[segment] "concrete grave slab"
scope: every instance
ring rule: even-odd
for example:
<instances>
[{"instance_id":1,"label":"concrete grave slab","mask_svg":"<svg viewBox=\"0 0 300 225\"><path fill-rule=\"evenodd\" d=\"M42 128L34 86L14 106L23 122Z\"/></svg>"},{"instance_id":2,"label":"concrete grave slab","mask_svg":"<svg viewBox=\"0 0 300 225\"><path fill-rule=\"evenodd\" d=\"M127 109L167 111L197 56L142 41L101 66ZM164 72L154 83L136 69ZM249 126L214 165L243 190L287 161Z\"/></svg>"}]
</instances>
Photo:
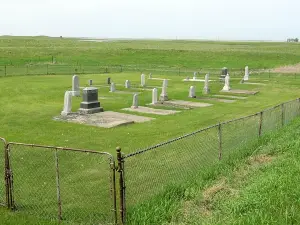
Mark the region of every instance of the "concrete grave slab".
<instances>
[{"instance_id":1,"label":"concrete grave slab","mask_svg":"<svg viewBox=\"0 0 300 225\"><path fill-rule=\"evenodd\" d=\"M193 82L191 81L198 82L205 82L205 79L184 79L181 81L190 81ZM211 82L216 80L208 80L208 82Z\"/></svg>"},{"instance_id":2,"label":"concrete grave slab","mask_svg":"<svg viewBox=\"0 0 300 225\"><path fill-rule=\"evenodd\" d=\"M172 110L156 109L148 107L138 106L138 108L126 108L122 109L122 110L134 112L144 113L160 115L167 115L174 114L179 112L181 111Z\"/></svg>"},{"instance_id":3,"label":"concrete grave slab","mask_svg":"<svg viewBox=\"0 0 300 225\"><path fill-rule=\"evenodd\" d=\"M245 82L242 84L256 85L266 86L266 84L262 83L257 83L249 82Z\"/></svg>"},{"instance_id":4,"label":"concrete grave slab","mask_svg":"<svg viewBox=\"0 0 300 225\"><path fill-rule=\"evenodd\" d=\"M226 95L212 95L215 97L222 97L226 98L239 99L247 99L247 97L238 96Z\"/></svg>"},{"instance_id":5,"label":"concrete grave slab","mask_svg":"<svg viewBox=\"0 0 300 225\"><path fill-rule=\"evenodd\" d=\"M254 95L258 93L259 93L259 91L255 91L243 90L236 89L232 89L228 91L221 90L220 92L223 92L237 94L241 94Z\"/></svg>"},{"instance_id":6,"label":"concrete grave slab","mask_svg":"<svg viewBox=\"0 0 300 225\"><path fill-rule=\"evenodd\" d=\"M109 111L104 112L91 114L71 114L71 115L55 117L54 120L61 121L65 121L74 123L83 124L100 127L107 128L115 127L117 126L135 123L141 123L153 120L154 118L147 117L128 114L110 111Z\"/></svg>"},{"instance_id":7,"label":"concrete grave slab","mask_svg":"<svg viewBox=\"0 0 300 225\"><path fill-rule=\"evenodd\" d=\"M147 79L156 80L163 80L161 81L166 80L170 80L172 79L159 78L149 78Z\"/></svg>"},{"instance_id":8,"label":"concrete grave slab","mask_svg":"<svg viewBox=\"0 0 300 225\"><path fill-rule=\"evenodd\" d=\"M236 102L236 100L223 99L217 98L212 98L206 97L208 98L204 97L197 97L196 99L204 100L217 101L217 102L230 103Z\"/></svg>"},{"instance_id":9,"label":"concrete grave slab","mask_svg":"<svg viewBox=\"0 0 300 225\"><path fill-rule=\"evenodd\" d=\"M170 101L166 101L162 102L160 101L155 104L155 105L159 105L161 106L166 105L164 106L180 107L190 109L188 108L205 107L211 106L214 104L205 103L195 102L180 100L168 100Z\"/></svg>"}]
</instances>

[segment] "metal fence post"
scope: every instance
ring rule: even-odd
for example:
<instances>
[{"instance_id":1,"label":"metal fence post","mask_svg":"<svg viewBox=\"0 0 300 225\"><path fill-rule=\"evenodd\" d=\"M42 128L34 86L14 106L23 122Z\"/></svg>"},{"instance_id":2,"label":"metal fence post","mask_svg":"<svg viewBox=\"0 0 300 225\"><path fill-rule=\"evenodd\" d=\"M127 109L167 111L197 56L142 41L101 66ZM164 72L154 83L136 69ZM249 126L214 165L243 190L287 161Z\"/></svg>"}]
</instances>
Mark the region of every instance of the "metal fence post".
<instances>
[{"instance_id":1,"label":"metal fence post","mask_svg":"<svg viewBox=\"0 0 300 225\"><path fill-rule=\"evenodd\" d=\"M49 75L49 65L47 63L46 68L46 74Z\"/></svg>"},{"instance_id":2,"label":"metal fence post","mask_svg":"<svg viewBox=\"0 0 300 225\"><path fill-rule=\"evenodd\" d=\"M7 74L7 66L5 64L4 69L4 76L8 75Z\"/></svg>"},{"instance_id":3,"label":"metal fence post","mask_svg":"<svg viewBox=\"0 0 300 225\"><path fill-rule=\"evenodd\" d=\"M13 186L12 188L13 182L12 171L10 165L9 149L9 145L7 143L5 146L5 178L6 196L6 202L8 209L14 209L13 192Z\"/></svg>"},{"instance_id":4,"label":"metal fence post","mask_svg":"<svg viewBox=\"0 0 300 225\"><path fill-rule=\"evenodd\" d=\"M125 188L124 172L123 167L124 164L124 160L121 154L121 148L119 147L116 148L117 154L118 166L118 170L117 170L119 174L119 181L120 205L120 214L121 224L125 224Z\"/></svg>"},{"instance_id":5,"label":"metal fence post","mask_svg":"<svg viewBox=\"0 0 300 225\"><path fill-rule=\"evenodd\" d=\"M219 147L219 160L223 159L222 158L222 130L221 123L219 123L218 128L218 133Z\"/></svg>"},{"instance_id":6,"label":"metal fence post","mask_svg":"<svg viewBox=\"0 0 300 225\"><path fill-rule=\"evenodd\" d=\"M61 201L60 188L60 184L59 167L59 161L57 153L57 149L56 148L54 153L55 157L55 161L56 175L56 180L57 196L58 212L58 221L61 221L62 219L62 206Z\"/></svg>"},{"instance_id":7,"label":"metal fence post","mask_svg":"<svg viewBox=\"0 0 300 225\"><path fill-rule=\"evenodd\" d=\"M262 130L263 116L263 111L260 112L259 126L259 136L260 138L262 134Z\"/></svg>"},{"instance_id":8,"label":"metal fence post","mask_svg":"<svg viewBox=\"0 0 300 225\"><path fill-rule=\"evenodd\" d=\"M282 103L281 106L281 115L282 119L281 117L282 123L282 128L284 126L285 122L284 108L284 103Z\"/></svg>"}]
</instances>

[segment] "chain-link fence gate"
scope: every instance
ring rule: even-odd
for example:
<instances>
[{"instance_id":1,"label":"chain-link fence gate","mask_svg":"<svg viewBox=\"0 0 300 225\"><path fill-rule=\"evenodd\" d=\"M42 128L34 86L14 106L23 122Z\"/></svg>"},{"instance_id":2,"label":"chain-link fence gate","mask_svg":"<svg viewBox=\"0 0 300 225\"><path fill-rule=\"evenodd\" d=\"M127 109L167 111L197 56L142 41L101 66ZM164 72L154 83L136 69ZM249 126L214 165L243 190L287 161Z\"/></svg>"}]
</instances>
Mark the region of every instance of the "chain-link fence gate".
<instances>
[{"instance_id":1,"label":"chain-link fence gate","mask_svg":"<svg viewBox=\"0 0 300 225\"><path fill-rule=\"evenodd\" d=\"M5 139L0 137L0 144L1 148L0 149L1 153L0 162L1 167L0 172L1 176L0 183L0 206L7 206L7 202L6 183L5 185L6 181L5 164L6 151L5 150L6 146L6 142Z\"/></svg>"},{"instance_id":2,"label":"chain-link fence gate","mask_svg":"<svg viewBox=\"0 0 300 225\"><path fill-rule=\"evenodd\" d=\"M69 221L87 224L115 224L117 219L116 214L115 173L115 163L112 155L108 153L88 150L66 148L18 143L9 142L7 147L13 184L12 185L13 206L18 212L49 220Z\"/></svg>"}]
</instances>

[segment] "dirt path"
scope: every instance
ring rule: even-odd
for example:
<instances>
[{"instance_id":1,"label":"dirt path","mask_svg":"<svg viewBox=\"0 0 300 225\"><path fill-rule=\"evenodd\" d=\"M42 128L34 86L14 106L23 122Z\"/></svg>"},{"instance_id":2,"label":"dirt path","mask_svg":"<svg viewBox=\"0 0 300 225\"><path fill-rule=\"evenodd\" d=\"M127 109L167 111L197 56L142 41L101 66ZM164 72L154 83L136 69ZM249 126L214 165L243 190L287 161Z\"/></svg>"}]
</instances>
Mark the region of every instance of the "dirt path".
<instances>
[{"instance_id":1,"label":"dirt path","mask_svg":"<svg viewBox=\"0 0 300 225\"><path fill-rule=\"evenodd\" d=\"M283 66L273 69L272 72L277 73L300 73L300 63L299 63L295 65L291 65Z\"/></svg>"}]
</instances>

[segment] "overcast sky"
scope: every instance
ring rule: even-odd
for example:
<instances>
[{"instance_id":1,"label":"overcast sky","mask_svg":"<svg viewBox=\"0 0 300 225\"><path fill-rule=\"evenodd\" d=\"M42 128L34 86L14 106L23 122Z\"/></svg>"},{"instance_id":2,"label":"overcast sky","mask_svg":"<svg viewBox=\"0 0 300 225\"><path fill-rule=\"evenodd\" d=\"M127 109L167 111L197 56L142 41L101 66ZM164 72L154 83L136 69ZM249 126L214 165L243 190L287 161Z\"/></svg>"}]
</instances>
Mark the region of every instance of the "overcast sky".
<instances>
[{"instance_id":1,"label":"overcast sky","mask_svg":"<svg viewBox=\"0 0 300 225\"><path fill-rule=\"evenodd\" d=\"M300 0L179 0L54 0L0 0L0 35L38 35L78 37L117 38L140 38L189 39L236 40L284 40L289 37L300 37Z\"/></svg>"}]
</instances>

